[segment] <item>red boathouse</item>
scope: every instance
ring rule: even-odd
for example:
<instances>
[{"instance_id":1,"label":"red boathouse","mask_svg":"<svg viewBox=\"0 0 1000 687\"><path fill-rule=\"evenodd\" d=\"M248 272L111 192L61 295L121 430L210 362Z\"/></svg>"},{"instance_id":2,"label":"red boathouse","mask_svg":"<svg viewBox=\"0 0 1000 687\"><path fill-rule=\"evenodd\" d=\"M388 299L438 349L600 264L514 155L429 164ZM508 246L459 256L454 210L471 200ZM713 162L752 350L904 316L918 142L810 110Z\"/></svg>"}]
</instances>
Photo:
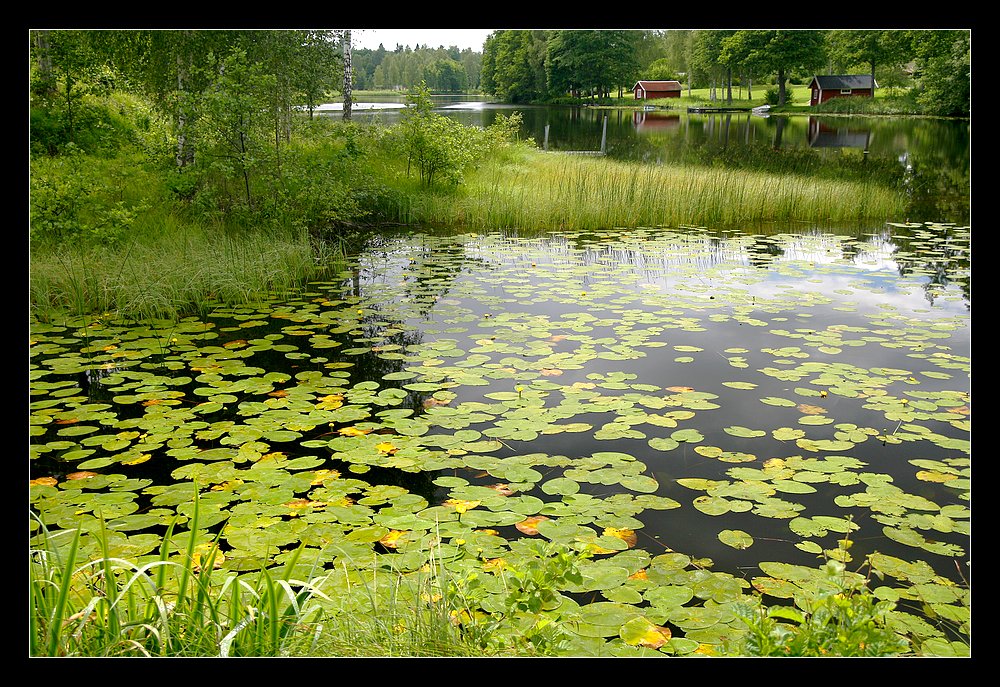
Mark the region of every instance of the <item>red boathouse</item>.
<instances>
[{"instance_id":1,"label":"red boathouse","mask_svg":"<svg viewBox=\"0 0 1000 687\"><path fill-rule=\"evenodd\" d=\"M871 97L877 84L871 75L827 75L821 76L817 75L813 77L809 85L811 94L810 99L810 106L818 105L833 98L842 97L864 96Z\"/></svg>"},{"instance_id":2,"label":"red boathouse","mask_svg":"<svg viewBox=\"0 0 1000 687\"><path fill-rule=\"evenodd\" d=\"M680 81L648 81L640 80L634 85L633 90L635 99L641 99L646 100L662 98L680 97L682 88Z\"/></svg>"}]
</instances>

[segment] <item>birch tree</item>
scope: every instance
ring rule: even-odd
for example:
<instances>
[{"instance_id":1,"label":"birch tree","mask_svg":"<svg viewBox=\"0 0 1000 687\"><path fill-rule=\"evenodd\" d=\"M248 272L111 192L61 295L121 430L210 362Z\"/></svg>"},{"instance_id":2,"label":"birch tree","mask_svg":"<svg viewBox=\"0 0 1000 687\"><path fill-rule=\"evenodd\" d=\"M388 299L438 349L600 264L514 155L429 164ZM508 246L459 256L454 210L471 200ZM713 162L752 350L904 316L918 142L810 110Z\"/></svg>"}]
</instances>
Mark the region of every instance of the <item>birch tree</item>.
<instances>
[{"instance_id":1,"label":"birch tree","mask_svg":"<svg viewBox=\"0 0 1000 687\"><path fill-rule=\"evenodd\" d=\"M343 91L343 118L346 122L351 120L352 100L352 89L351 56L352 51L351 40L351 30L347 29L343 31L342 44L343 42L343 66L344 70Z\"/></svg>"}]
</instances>

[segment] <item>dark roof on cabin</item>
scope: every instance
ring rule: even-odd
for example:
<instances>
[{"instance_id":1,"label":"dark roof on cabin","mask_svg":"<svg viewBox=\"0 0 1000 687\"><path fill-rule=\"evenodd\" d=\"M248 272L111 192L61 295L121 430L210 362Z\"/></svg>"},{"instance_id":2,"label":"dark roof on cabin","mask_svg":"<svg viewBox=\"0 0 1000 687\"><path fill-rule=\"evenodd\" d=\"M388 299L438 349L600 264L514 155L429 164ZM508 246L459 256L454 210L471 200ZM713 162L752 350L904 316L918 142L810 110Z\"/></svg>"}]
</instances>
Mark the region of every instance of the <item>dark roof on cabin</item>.
<instances>
[{"instance_id":1,"label":"dark roof on cabin","mask_svg":"<svg viewBox=\"0 0 1000 687\"><path fill-rule=\"evenodd\" d=\"M633 88L640 85L646 90L662 91L667 90L681 90L682 86L680 82L675 80L656 81L652 80L639 80Z\"/></svg>"},{"instance_id":2,"label":"dark roof on cabin","mask_svg":"<svg viewBox=\"0 0 1000 687\"><path fill-rule=\"evenodd\" d=\"M830 89L872 89L873 77L870 75L815 75L812 80L816 82L822 90Z\"/></svg>"}]
</instances>

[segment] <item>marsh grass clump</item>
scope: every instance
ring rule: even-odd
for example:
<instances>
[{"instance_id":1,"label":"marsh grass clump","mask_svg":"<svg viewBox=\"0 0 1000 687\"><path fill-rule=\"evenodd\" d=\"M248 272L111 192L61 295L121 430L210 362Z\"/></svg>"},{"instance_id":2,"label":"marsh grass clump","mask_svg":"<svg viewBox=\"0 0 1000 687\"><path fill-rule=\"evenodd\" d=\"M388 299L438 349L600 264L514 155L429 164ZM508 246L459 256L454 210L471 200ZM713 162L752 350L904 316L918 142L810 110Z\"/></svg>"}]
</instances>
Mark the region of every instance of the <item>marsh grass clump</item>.
<instances>
[{"instance_id":1,"label":"marsh grass clump","mask_svg":"<svg viewBox=\"0 0 1000 687\"><path fill-rule=\"evenodd\" d=\"M29 601L30 607L29 648L31 656L102 657L280 656L289 654L297 643L309 641L309 636L302 634L317 611L314 601L319 593L313 585L263 571L251 577L214 569L223 557L213 542L196 543L197 537L188 535L182 549L172 550L172 525L153 558L135 561L111 553L108 531L96 534L99 555L85 555L83 529L50 532L42 525L36 529L29 555L30 569Z\"/></svg>"},{"instance_id":2,"label":"marsh grass clump","mask_svg":"<svg viewBox=\"0 0 1000 687\"><path fill-rule=\"evenodd\" d=\"M520 163L483 167L462 192L446 195L428 195L412 204L414 219L431 223L462 224L475 228L514 228L556 229L568 227L591 229L612 227L698 224L724 228L779 221L854 222L899 216L905 209L905 199L896 187L871 181L816 179L803 175L714 167L646 165L557 153L523 151Z\"/></svg>"},{"instance_id":3,"label":"marsh grass clump","mask_svg":"<svg viewBox=\"0 0 1000 687\"><path fill-rule=\"evenodd\" d=\"M342 563L325 569L300 560L301 546L276 567L243 573L224 569L225 556L215 541L192 533L198 530L196 507L190 532L175 532L171 525L154 555L132 560L112 551L110 531L86 532L82 529L50 531L37 521L29 553L30 581L30 656L93 657L443 657L552 655L562 634L557 625L546 621L545 610L561 597L555 587L574 577L576 557L567 553L538 559L519 569L510 569L503 585L484 585L478 574L448 568L438 559L434 545L427 548L427 562L411 571L383 561ZM497 597L495 613L485 613L480 607L488 596Z\"/></svg>"},{"instance_id":4,"label":"marsh grass clump","mask_svg":"<svg viewBox=\"0 0 1000 687\"><path fill-rule=\"evenodd\" d=\"M316 274L316 264L338 257L327 254L321 258L308 240L275 233L258 232L237 236L196 227L181 227L175 231L132 241L116 246L65 245L40 252L33 256L29 284L33 315L43 322L64 313L111 312L136 319L175 317L209 311L217 304L243 304L255 302L268 294L299 285ZM318 247L328 253L336 246L326 243Z\"/></svg>"}]
</instances>

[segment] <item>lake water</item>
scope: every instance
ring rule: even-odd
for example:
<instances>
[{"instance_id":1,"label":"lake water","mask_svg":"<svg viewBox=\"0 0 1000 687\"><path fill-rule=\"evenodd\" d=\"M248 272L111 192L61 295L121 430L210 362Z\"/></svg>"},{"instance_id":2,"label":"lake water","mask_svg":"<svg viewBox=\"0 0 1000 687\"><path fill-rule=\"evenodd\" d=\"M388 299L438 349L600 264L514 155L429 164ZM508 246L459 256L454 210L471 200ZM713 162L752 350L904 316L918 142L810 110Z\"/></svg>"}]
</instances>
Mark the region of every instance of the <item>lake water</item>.
<instances>
[{"instance_id":1,"label":"lake water","mask_svg":"<svg viewBox=\"0 0 1000 687\"><path fill-rule=\"evenodd\" d=\"M895 575L936 594L933 607L951 619L965 614L953 594L968 578L971 455L969 231L951 226L912 225L841 234L817 231L759 234L647 228L596 235L567 231L535 235L506 232L384 233L357 247L348 269L273 302L170 323L65 322L33 327L31 352L32 506L50 527L97 526L99 512L133 555L176 514L190 514L192 480L201 484L201 518L221 533L228 567L253 570L271 549L348 545L355 559L391 532L440 533L454 555L474 543L500 557L528 515L547 517L537 532L555 542L608 546L608 531L633 531L637 538L626 559L635 565L666 553L688 557L719 580L772 587L765 562L814 568L849 535L850 568L859 570L868 555L882 556L885 587ZM594 561L592 594L620 603L636 595L610 559ZM919 615L928 608L904 597L900 607ZM446 504L463 501L474 505L460 517ZM704 642L706 630L687 626L688 635Z\"/></svg>"}]
</instances>

